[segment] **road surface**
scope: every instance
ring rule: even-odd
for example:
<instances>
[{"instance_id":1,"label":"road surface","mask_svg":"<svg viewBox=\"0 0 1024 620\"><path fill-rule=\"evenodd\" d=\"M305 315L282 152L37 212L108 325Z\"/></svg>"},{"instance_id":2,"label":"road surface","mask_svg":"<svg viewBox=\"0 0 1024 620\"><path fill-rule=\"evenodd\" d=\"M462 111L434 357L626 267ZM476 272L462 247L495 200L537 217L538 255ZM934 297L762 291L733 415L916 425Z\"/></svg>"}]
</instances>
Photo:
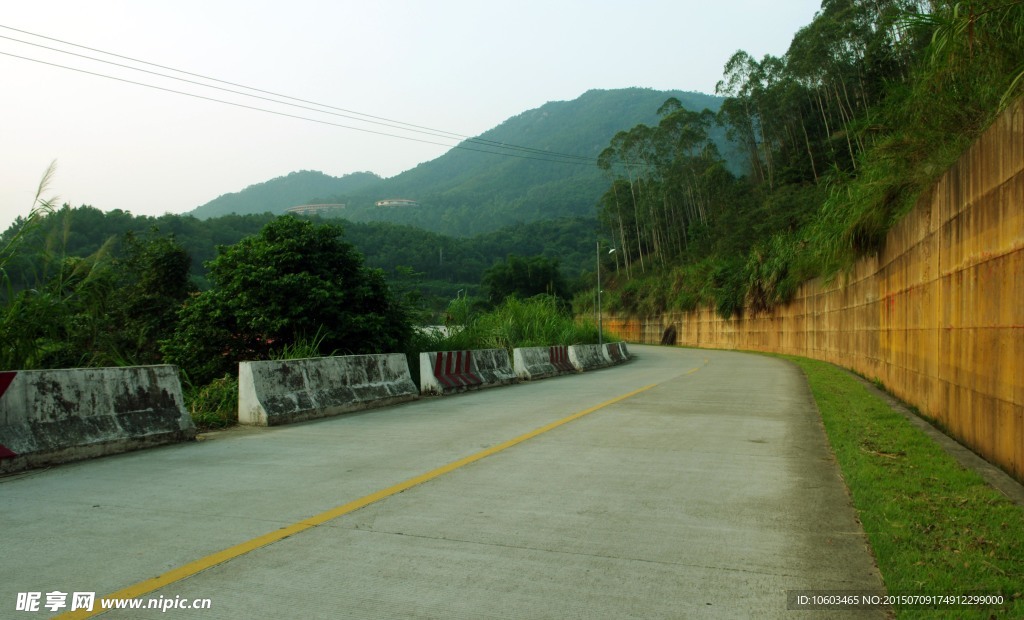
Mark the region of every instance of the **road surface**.
<instances>
[{"instance_id":1,"label":"road surface","mask_svg":"<svg viewBox=\"0 0 1024 620\"><path fill-rule=\"evenodd\" d=\"M197 441L0 478L0 618L51 618L46 594L67 594L61 613L68 614L75 593L109 595L175 608L108 611L101 618L571 618L806 617L806 612L787 610L787 591L882 590L883 586L829 450L812 398L799 370L779 359L742 353L634 346L635 361L610 369L417 402L284 427L230 430ZM32 593L40 611L24 612ZM854 617L885 617L877 609ZM206 605L209 609L181 609L184 604Z\"/></svg>"}]
</instances>

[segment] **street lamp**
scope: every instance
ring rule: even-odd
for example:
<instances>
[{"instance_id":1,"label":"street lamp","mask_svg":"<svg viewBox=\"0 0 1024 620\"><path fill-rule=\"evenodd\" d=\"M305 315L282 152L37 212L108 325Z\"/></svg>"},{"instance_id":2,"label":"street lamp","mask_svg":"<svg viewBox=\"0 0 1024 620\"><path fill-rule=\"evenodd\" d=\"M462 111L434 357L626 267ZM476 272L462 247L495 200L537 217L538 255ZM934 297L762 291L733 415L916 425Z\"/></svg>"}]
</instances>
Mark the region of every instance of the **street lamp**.
<instances>
[{"instance_id":1,"label":"street lamp","mask_svg":"<svg viewBox=\"0 0 1024 620\"><path fill-rule=\"evenodd\" d=\"M602 290L601 281L600 258L600 241L597 241L596 251L597 267L597 312L598 316L599 346L603 345L603 330L601 296ZM609 255L615 252L615 248L611 248L608 252Z\"/></svg>"}]
</instances>

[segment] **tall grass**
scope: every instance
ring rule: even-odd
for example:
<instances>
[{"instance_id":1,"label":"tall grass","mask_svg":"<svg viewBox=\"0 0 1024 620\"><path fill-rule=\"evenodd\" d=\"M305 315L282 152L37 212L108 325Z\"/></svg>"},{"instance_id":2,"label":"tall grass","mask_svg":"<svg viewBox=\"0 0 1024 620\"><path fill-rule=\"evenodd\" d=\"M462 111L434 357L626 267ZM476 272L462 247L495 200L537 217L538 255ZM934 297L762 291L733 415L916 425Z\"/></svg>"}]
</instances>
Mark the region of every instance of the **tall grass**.
<instances>
[{"instance_id":1,"label":"tall grass","mask_svg":"<svg viewBox=\"0 0 1024 620\"><path fill-rule=\"evenodd\" d=\"M41 339L36 336L41 321L45 321L48 312L40 312L41 309L52 309L50 303L37 303L28 297L16 295L12 282L6 270L6 266L18 251L20 246L33 231L40 226L44 218L53 212L57 197L44 198L56 170L56 162L51 162L40 181L28 215L5 241L0 249L0 300L3 304L0 308L0 369L19 369L34 366L36 360L46 353L40 350Z\"/></svg>"},{"instance_id":2,"label":"tall grass","mask_svg":"<svg viewBox=\"0 0 1024 620\"><path fill-rule=\"evenodd\" d=\"M502 348L511 352L512 348L557 345L596 344L599 338L596 324L588 319L576 320L557 298L543 295L523 300L511 296L491 312L474 313L470 311L466 300L456 300L449 309L450 320L446 332L430 330L418 334L413 347L418 351L482 349ZM605 336L605 341L613 341Z\"/></svg>"},{"instance_id":3,"label":"tall grass","mask_svg":"<svg viewBox=\"0 0 1024 620\"><path fill-rule=\"evenodd\" d=\"M185 382L184 397L185 405L194 423L199 431L222 429L237 424L238 400L238 379L228 374L203 386L195 386L188 381L188 377L184 375Z\"/></svg>"},{"instance_id":4,"label":"tall grass","mask_svg":"<svg viewBox=\"0 0 1024 620\"><path fill-rule=\"evenodd\" d=\"M184 393L185 406L198 430L216 430L235 425L237 421L239 384L237 377L225 375L202 386L193 385L186 374L182 371L185 386ZM320 347L324 339L324 333L322 327L311 337L299 337L294 342L272 352L270 356L272 360L291 360L325 356L321 351ZM326 356L336 355L336 351L331 351Z\"/></svg>"}]
</instances>

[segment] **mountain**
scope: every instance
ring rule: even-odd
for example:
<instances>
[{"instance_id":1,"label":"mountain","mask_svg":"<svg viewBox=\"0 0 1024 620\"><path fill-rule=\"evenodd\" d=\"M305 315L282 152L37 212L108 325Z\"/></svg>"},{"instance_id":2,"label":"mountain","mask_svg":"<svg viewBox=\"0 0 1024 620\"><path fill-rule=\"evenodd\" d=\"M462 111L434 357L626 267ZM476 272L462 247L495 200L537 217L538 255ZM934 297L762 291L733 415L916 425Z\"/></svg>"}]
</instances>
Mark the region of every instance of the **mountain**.
<instances>
[{"instance_id":1,"label":"mountain","mask_svg":"<svg viewBox=\"0 0 1024 620\"><path fill-rule=\"evenodd\" d=\"M381 182L381 177L369 172L356 172L339 178L330 176L320 171L297 171L262 183L252 185L238 192L225 194L193 210L190 214L202 219L206 219L231 214L245 215L268 212L283 213L286 208L307 203L310 198L317 196L336 195L362 191Z\"/></svg>"},{"instance_id":2,"label":"mountain","mask_svg":"<svg viewBox=\"0 0 1024 620\"><path fill-rule=\"evenodd\" d=\"M355 221L382 221L405 224L451 235L468 236L492 231L517 223L564 217L593 217L596 203L609 182L594 163L554 161L543 152L575 155L595 159L618 131L627 130L640 123L657 124L656 110L670 97L678 98L687 110L719 109L721 98L699 93L633 88L612 90L592 90L571 101L550 102L520 114L435 159L386 180L364 172L335 179L321 173L301 172L253 186L236 194L228 194L192 211L198 218L235 213L280 212L291 206L307 203L346 203L344 218ZM512 151L513 156L495 153L479 141L529 147L530 151ZM417 206L376 207L377 200L400 197L417 202ZM723 154L732 152L723 132L712 133ZM312 191L314 174L323 190Z\"/></svg>"}]
</instances>

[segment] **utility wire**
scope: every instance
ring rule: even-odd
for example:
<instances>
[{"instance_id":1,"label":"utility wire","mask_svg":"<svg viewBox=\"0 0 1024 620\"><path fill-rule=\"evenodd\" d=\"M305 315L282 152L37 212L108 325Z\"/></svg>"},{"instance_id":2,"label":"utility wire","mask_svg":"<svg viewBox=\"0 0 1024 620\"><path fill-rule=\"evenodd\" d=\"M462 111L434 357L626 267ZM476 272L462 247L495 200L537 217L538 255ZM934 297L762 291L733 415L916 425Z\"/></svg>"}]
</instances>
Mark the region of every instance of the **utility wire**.
<instances>
[{"instance_id":1,"label":"utility wire","mask_svg":"<svg viewBox=\"0 0 1024 620\"><path fill-rule=\"evenodd\" d=\"M362 132L423 143L489 154L555 163L561 163L579 165L593 165L593 161L576 161L535 157L508 152L504 152L467 147L461 144L454 145L438 142L345 125L321 119L317 119L225 100L154 85L59 64L6 52L0 51L0 55L11 57L103 78L153 89L251 110Z\"/></svg>"},{"instance_id":2,"label":"utility wire","mask_svg":"<svg viewBox=\"0 0 1024 620\"><path fill-rule=\"evenodd\" d=\"M460 139L478 145L539 155L543 161L575 160L563 163L597 163L595 158L552 151L478 138L366 114L268 91L170 67L50 37L0 24L1 28L95 52L199 78L314 106L325 110L217 86L140 68L2 35L0 38L127 69L230 93L344 118L447 139ZM5 53L7 55L59 67L145 86L149 85L34 59ZM393 134L363 130L372 133L402 138ZM180 94L190 94L154 86L159 89ZM229 103L221 100L205 97L199 97L213 101ZM326 123L349 129L360 129L342 125ZM270 112L264 109L241 105L247 108ZM405 138L412 140L434 144L439 143ZM495 152L468 148L481 152ZM285 114L295 118L311 119Z\"/></svg>"}]
</instances>

